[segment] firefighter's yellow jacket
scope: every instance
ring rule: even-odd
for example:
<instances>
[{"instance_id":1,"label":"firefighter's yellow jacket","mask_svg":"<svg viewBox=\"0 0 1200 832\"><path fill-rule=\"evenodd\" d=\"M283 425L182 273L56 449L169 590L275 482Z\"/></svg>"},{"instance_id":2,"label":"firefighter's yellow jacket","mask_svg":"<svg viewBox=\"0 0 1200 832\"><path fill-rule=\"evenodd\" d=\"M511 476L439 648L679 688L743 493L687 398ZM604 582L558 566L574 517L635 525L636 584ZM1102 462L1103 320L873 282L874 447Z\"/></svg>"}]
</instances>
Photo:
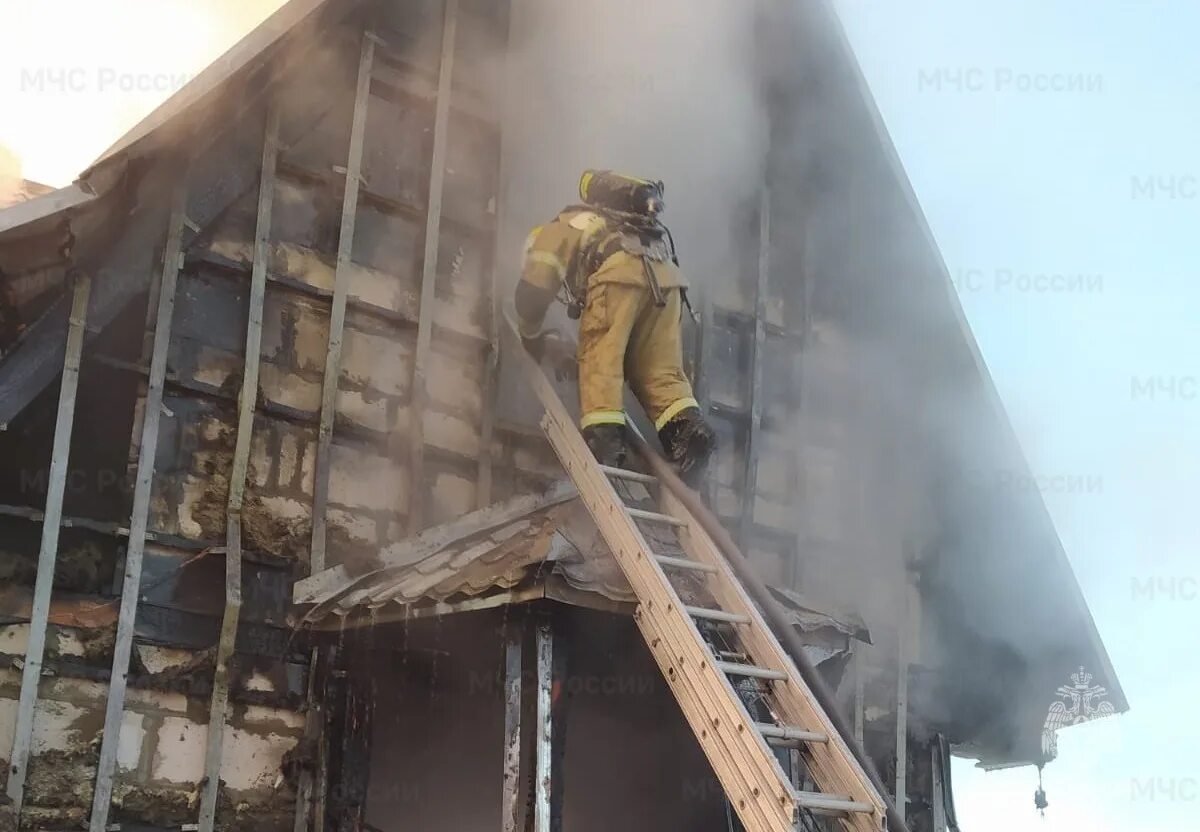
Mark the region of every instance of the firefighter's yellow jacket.
<instances>
[{"instance_id":1,"label":"firefighter's yellow jacket","mask_svg":"<svg viewBox=\"0 0 1200 832\"><path fill-rule=\"evenodd\" d=\"M688 286L664 239L645 247L619 220L583 207L565 209L549 224L533 229L526 242L522 281L547 293L556 294L565 283L573 297L583 298L579 343L581 426L625 423L622 394L626 379L658 429L684 410L698 405L682 366L682 291ZM523 334L532 335L541 327L541 320L520 320ZM651 275L659 291L652 290Z\"/></svg>"}]
</instances>

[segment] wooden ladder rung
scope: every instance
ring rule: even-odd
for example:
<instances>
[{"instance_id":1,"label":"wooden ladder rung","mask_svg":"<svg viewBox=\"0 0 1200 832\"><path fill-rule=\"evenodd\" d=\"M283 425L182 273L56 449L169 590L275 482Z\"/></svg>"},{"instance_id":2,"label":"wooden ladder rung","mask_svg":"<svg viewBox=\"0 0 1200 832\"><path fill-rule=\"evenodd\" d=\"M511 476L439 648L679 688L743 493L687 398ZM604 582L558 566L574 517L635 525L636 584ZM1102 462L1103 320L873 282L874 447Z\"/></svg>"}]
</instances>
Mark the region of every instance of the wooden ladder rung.
<instances>
[{"instance_id":1,"label":"wooden ladder rung","mask_svg":"<svg viewBox=\"0 0 1200 832\"><path fill-rule=\"evenodd\" d=\"M816 792L796 792L797 805L808 810L842 813L869 813L874 811L874 807L870 804L854 800L850 797L830 795Z\"/></svg>"},{"instance_id":2,"label":"wooden ladder rung","mask_svg":"<svg viewBox=\"0 0 1200 832\"><path fill-rule=\"evenodd\" d=\"M649 485L657 484L657 478L651 475L627 469L603 465L598 466L607 476L618 479L622 479Z\"/></svg>"},{"instance_id":3,"label":"wooden ladder rung","mask_svg":"<svg viewBox=\"0 0 1200 832\"><path fill-rule=\"evenodd\" d=\"M819 732L785 726L778 726L759 723L755 726L763 738L774 744L797 743L827 743L829 739L826 734Z\"/></svg>"},{"instance_id":4,"label":"wooden ladder rung","mask_svg":"<svg viewBox=\"0 0 1200 832\"><path fill-rule=\"evenodd\" d=\"M688 524L684 521L672 516L660 513L630 507L626 507L625 510L631 517L647 521L660 523L677 527L682 527Z\"/></svg>"},{"instance_id":5,"label":"wooden ladder rung","mask_svg":"<svg viewBox=\"0 0 1200 832\"><path fill-rule=\"evenodd\" d=\"M722 661L716 661L715 666L728 675L733 675L777 681L787 680L787 675L779 671L746 664Z\"/></svg>"},{"instance_id":6,"label":"wooden ladder rung","mask_svg":"<svg viewBox=\"0 0 1200 832\"><path fill-rule=\"evenodd\" d=\"M690 606L685 607L686 612L694 618L736 624L749 624L751 620L748 616L723 610Z\"/></svg>"},{"instance_id":7,"label":"wooden ladder rung","mask_svg":"<svg viewBox=\"0 0 1200 832\"><path fill-rule=\"evenodd\" d=\"M716 566L685 558L657 555L654 559L662 566L675 569L708 573L717 573L718 570Z\"/></svg>"}]
</instances>

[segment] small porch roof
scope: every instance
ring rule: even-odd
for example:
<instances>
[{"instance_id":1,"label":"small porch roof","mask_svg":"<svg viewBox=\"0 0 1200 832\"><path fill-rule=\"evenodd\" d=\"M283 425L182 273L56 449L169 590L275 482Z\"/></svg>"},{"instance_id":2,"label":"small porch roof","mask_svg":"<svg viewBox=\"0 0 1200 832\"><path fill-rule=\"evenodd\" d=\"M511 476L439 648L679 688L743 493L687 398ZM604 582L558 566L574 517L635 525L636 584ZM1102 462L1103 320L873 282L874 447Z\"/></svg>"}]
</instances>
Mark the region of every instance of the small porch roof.
<instances>
[{"instance_id":1,"label":"small porch roof","mask_svg":"<svg viewBox=\"0 0 1200 832\"><path fill-rule=\"evenodd\" d=\"M472 513L381 551L378 567L354 576L343 566L333 567L297 584L293 599L303 612L297 618L317 629L412 619L546 599L623 614L632 614L638 600L569 481L563 480L542 494L515 498ZM772 586L773 593L789 613L794 627L806 634L824 630L849 640L870 641L870 635L860 617L850 613L832 614L818 610L795 591Z\"/></svg>"}]
</instances>

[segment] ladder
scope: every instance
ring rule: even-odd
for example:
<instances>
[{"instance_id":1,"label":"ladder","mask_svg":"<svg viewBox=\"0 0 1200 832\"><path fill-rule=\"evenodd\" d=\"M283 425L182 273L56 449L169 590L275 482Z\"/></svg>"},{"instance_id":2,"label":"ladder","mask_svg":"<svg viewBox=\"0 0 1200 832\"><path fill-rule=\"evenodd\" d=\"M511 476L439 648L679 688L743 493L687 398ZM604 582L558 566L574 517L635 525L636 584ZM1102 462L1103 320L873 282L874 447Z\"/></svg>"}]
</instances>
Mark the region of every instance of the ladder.
<instances>
[{"instance_id":1,"label":"ladder","mask_svg":"<svg viewBox=\"0 0 1200 832\"><path fill-rule=\"evenodd\" d=\"M633 617L746 832L790 832L812 828L813 816L833 818L844 832L879 832L886 829L886 804L810 690L708 533L684 504L651 475L636 470L603 466L595 459L550 380L521 345L511 319L505 329L515 357L545 410L540 424L639 601ZM781 766L773 747L798 747L809 777L822 791L797 791Z\"/></svg>"}]
</instances>

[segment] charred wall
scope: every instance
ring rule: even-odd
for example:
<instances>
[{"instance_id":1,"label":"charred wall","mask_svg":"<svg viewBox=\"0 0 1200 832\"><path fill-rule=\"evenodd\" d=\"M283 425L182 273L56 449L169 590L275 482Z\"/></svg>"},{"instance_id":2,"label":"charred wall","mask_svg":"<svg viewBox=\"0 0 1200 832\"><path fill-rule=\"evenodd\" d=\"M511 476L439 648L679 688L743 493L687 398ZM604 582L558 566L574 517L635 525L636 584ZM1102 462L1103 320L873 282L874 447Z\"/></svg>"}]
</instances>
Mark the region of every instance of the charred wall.
<instances>
[{"instance_id":1,"label":"charred wall","mask_svg":"<svg viewBox=\"0 0 1200 832\"><path fill-rule=\"evenodd\" d=\"M504 718L504 633L509 626L525 627L523 688L524 692L523 817L533 801L534 688L537 684L532 634L538 615L553 616L556 649L565 651L562 675L555 686L567 716L556 741L564 742L563 826L578 830L682 828L715 832L727 829L722 791L649 652L629 618L561 606L532 613L522 608L451 616L443 620L380 628L374 639L377 706L373 732L367 823L385 832L413 828L433 831L500 827Z\"/></svg>"},{"instance_id":2,"label":"charred wall","mask_svg":"<svg viewBox=\"0 0 1200 832\"><path fill-rule=\"evenodd\" d=\"M429 226L443 11L441 2L366 5L341 22L311 31L267 55L162 131L106 200L104 238L79 245L97 289L93 294L93 322L112 304L120 306L85 346L55 582L47 665L57 676L41 685L25 823L77 823L89 811L112 654L173 180L186 179L188 214L168 352L128 698L111 820L167 826L195 822L224 596L226 513L238 416L267 106L277 107L284 143L276 171L267 174L276 204L269 237L262 348L242 537L244 601L233 660L218 825L223 828L293 828L297 767L284 762L301 749L310 654L289 621L291 581L308 573L318 427L354 100L354 87L365 30L378 38L367 104L360 198L349 262L342 266L349 293L329 471L329 564L369 562L383 546L481 505L543 486L560 473L541 437L492 419L493 273L499 156L495 56L508 34L505 4L460 1L450 113L446 124L445 181L435 222ZM11 749L44 507L58 385L50 385L0 437L0 748ZM37 240L3 252L6 326L33 321L61 297L66 258L31 255ZM429 309L426 397L413 390L427 226L437 229ZM410 440L415 419L424 428L420 481L414 481ZM426 509L418 523L408 511L419 491Z\"/></svg>"}]
</instances>

